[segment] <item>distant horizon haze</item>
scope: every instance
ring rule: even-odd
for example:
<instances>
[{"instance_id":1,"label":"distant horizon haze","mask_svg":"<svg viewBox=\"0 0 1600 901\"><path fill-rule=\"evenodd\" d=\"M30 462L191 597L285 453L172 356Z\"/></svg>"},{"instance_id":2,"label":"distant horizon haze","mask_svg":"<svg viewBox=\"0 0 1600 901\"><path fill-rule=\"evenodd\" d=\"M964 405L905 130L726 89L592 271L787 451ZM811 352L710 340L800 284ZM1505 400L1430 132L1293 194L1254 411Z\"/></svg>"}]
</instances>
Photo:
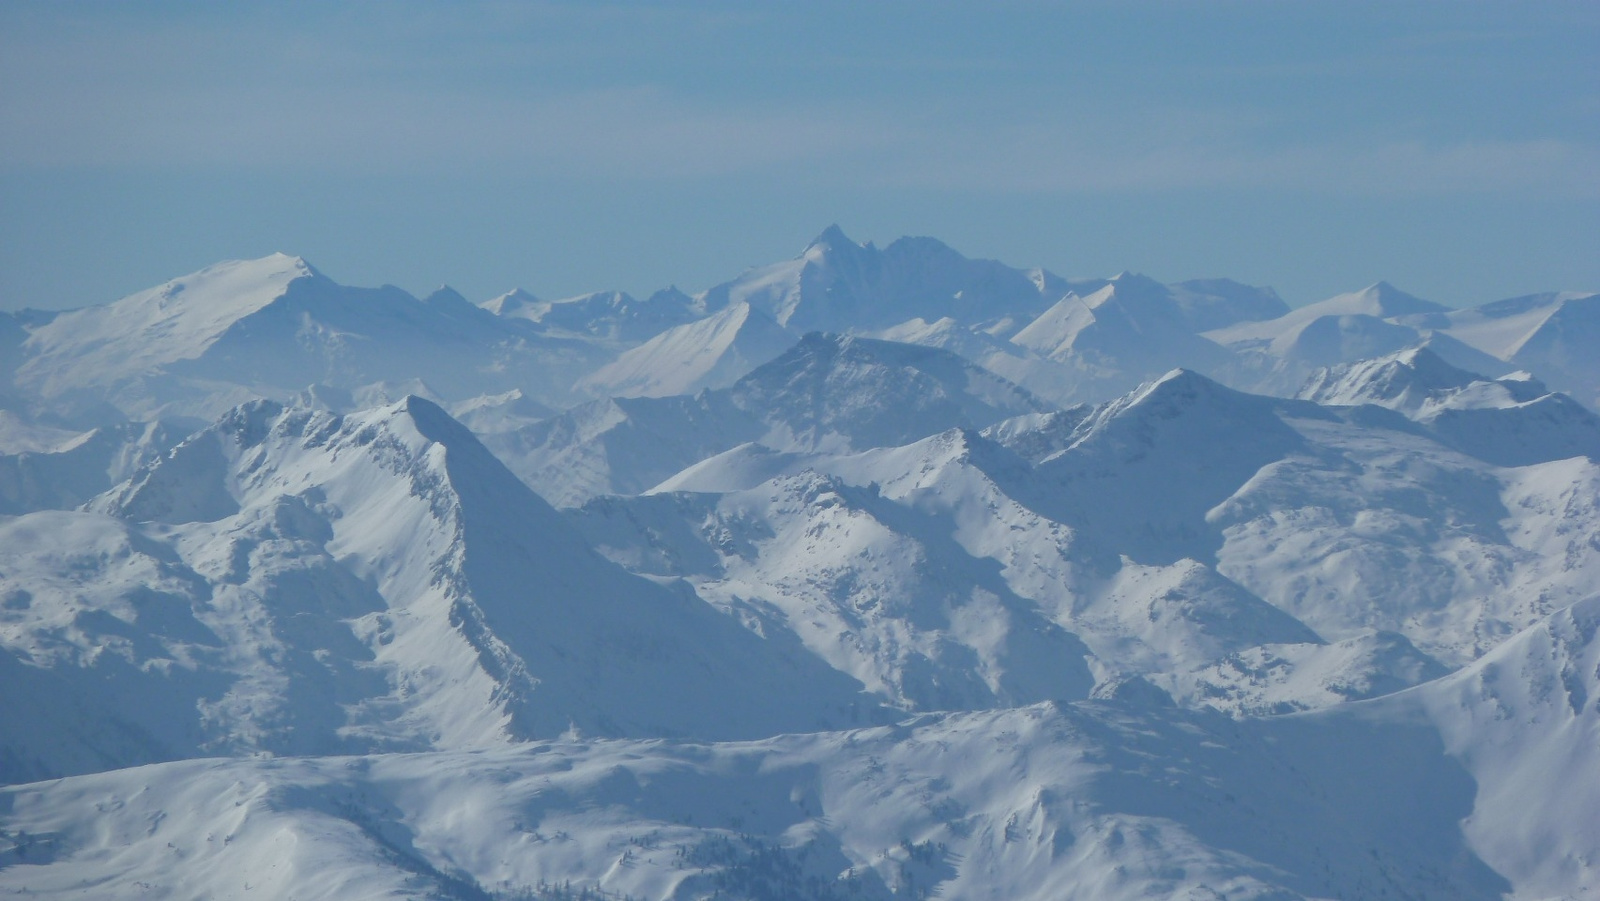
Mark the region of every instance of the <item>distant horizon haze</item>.
<instances>
[{"instance_id":1,"label":"distant horizon haze","mask_svg":"<svg viewBox=\"0 0 1600 901\"><path fill-rule=\"evenodd\" d=\"M902 235L932 235L966 255L1083 278L1136 270L1168 282L1220 276L1274 288L1294 307L1383 280L1452 307L1543 291L1600 290L1600 6L1582 1L1529 5L1347 2L910 4L825 2L792 8L658 2L427 5L409 0L377 7L348 4L7 3L0 13L0 309L99 305L216 262L282 251L303 256L346 285L394 284L421 295L446 282L477 302L519 286L547 298L613 289L641 295L674 283L690 293L796 253L829 222L880 246Z\"/></svg>"}]
</instances>

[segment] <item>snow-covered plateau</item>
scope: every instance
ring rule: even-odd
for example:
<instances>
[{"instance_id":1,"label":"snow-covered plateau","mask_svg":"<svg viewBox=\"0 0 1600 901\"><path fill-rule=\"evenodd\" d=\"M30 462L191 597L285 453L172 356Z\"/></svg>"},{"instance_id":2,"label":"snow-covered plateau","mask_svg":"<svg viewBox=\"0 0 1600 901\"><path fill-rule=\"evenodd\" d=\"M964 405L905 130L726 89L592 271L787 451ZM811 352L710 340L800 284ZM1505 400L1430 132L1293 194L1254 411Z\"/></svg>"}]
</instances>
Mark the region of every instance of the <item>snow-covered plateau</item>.
<instances>
[{"instance_id":1,"label":"snow-covered plateau","mask_svg":"<svg viewBox=\"0 0 1600 901\"><path fill-rule=\"evenodd\" d=\"M1382 283L1291 310L1272 290L1215 278L1168 284L1134 273L1085 280L967 258L930 237L860 245L832 226L801 253L693 295L670 287L642 299L612 290L547 301L518 288L477 305L447 287L420 299L395 288L346 288L294 256L226 262L100 307L0 312L0 895L50 898L811 899L1600 899L1600 294L1553 291L1458 310Z\"/></svg>"}]
</instances>

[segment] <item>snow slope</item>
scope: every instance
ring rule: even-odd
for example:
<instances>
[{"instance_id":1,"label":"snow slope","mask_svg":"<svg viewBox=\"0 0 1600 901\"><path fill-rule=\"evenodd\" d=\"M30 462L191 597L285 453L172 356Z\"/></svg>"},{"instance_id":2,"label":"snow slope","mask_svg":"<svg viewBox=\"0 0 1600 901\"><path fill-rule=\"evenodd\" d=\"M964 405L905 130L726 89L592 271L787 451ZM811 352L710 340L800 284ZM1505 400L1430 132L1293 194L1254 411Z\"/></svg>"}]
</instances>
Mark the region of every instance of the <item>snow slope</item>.
<instances>
[{"instance_id":1,"label":"snow slope","mask_svg":"<svg viewBox=\"0 0 1600 901\"><path fill-rule=\"evenodd\" d=\"M1592 351L1600 337L1600 294L1561 292L1507 299L1470 309L1451 312L1433 327L1492 356L1532 372L1556 388L1569 393L1593 409L1600 409L1600 357Z\"/></svg>"},{"instance_id":2,"label":"snow slope","mask_svg":"<svg viewBox=\"0 0 1600 901\"><path fill-rule=\"evenodd\" d=\"M238 897L246 890L282 897L511 897L570 885L639 898L753 897L884 899L898 897L1112 898L1179 897L1273 898L1398 897L1425 899L1582 898L1599 887L1595 781L1570 778L1592 759L1600 723L1595 604L1590 601L1537 624L1470 669L1399 695L1310 714L1239 721L1129 700L1049 703L1002 711L925 716L891 727L723 744L561 740L490 751L310 760L191 761L4 789L0 826L8 846L0 886L50 898L93 889L103 897Z\"/></svg>"},{"instance_id":3,"label":"snow slope","mask_svg":"<svg viewBox=\"0 0 1600 901\"><path fill-rule=\"evenodd\" d=\"M651 397L696 393L701 390L725 387L756 367L780 355L794 343L796 335L742 301L704 318L669 328L639 346L625 351L619 358L579 381L578 390L610 396Z\"/></svg>"},{"instance_id":4,"label":"snow slope","mask_svg":"<svg viewBox=\"0 0 1600 901\"><path fill-rule=\"evenodd\" d=\"M93 430L60 442L53 448L0 455L0 514L15 514L47 509L73 509L134 474L141 467L162 454L186 436L186 430L170 422L149 423L129 423Z\"/></svg>"},{"instance_id":5,"label":"snow slope","mask_svg":"<svg viewBox=\"0 0 1600 901\"><path fill-rule=\"evenodd\" d=\"M1562 393L1552 393L1536 380L1524 376L1490 380L1451 366L1428 348L1416 348L1393 355L1325 369L1313 374L1299 396L1322 403L1342 405L1373 404L1401 412L1446 444L1487 461L1508 466L1525 465L1582 455L1600 460L1600 418Z\"/></svg>"},{"instance_id":6,"label":"snow slope","mask_svg":"<svg viewBox=\"0 0 1600 901\"><path fill-rule=\"evenodd\" d=\"M396 288L362 289L340 286L298 258L277 254L257 260L223 263L107 305L63 313L32 331L23 348L26 357L17 370L17 387L55 415L90 415L96 404L107 404L129 416L184 415L208 420L239 403L259 395L283 400L314 382L350 390L375 382L402 382L421 377L451 400L519 387L539 390L545 398L565 399L567 386L605 351L581 340L550 337L524 320L497 317L444 288L421 301Z\"/></svg>"},{"instance_id":7,"label":"snow slope","mask_svg":"<svg viewBox=\"0 0 1600 901\"><path fill-rule=\"evenodd\" d=\"M691 297L672 288L641 300L611 291L546 302L520 290L477 306L445 287L419 300L396 289L345 289L289 256L220 265L101 308L0 314L0 893L54 897L777 898L1585 898L1600 894L1600 418L1594 416L1597 294L1548 294L1453 311L1380 285L1294 311L1269 290L1216 279L1164 285L1140 276L1073 281L963 257L931 238L859 245L831 228L801 254ZM618 395L569 407L582 388Z\"/></svg>"},{"instance_id":8,"label":"snow slope","mask_svg":"<svg viewBox=\"0 0 1600 901\"><path fill-rule=\"evenodd\" d=\"M1184 702L1252 711L1318 706L1394 690L1473 660L1511 633L1585 596L1600 571L1600 559L1586 539L1599 524L1592 494L1600 472L1592 457L1563 458L1560 448L1588 439L1587 419L1572 419L1546 436L1546 459L1509 467L1457 449L1452 438L1378 406L1327 406L1243 394L1191 372L1176 371L1106 405L1011 419L980 435L954 430L905 445L853 453L779 451L751 442L690 465L636 501L601 499L573 512L574 522L615 561L648 575L686 579L706 600L728 609L760 598L767 609L804 598L803 608L846 617L845 626L805 638L806 620L784 612L805 644L840 666L835 634L859 634L852 607L868 600L994 595L1045 618L1085 642L1096 681L1128 674L1159 674ZM941 559L938 579L885 575L885 554L892 560ZM1482 409L1485 434L1516 434L1523 407ZM839 517L864 524L862 545L820 543ZM896 671L895 648L881 642L862 645L881 672ZM867 493L818 486L819 473ZM868 551L878 543L902 547L898 554Z\"/></svg>"},{"instance_id":9,"label":"snow slope","mask_svg":"<svg viewBox=\"0 0 1600 901\"><path fill-rule=\"evenodd\" d=\"M1014 592L985 560L969 557L940 527L876 493L809 470L712 500L672 493L637 499L601 498L574 513L575 523L602 551L642 573L685 578L706 601L737 616L764 635L789 634L812 652L904 710L977 709L1087 696L1094 681L1086 663L1087 647Z\"/></svg>"},{"instance_id":10,"label":"snow slope","mask_svg":"<svg viewBox=\"0 0 1600 901\"><path fill-rule=\"evenodd\" d=\"M693 299L673 287L656 292L642 302L624 292L596 292L553 301L542 301L525 291L518 289L479 305L499 316L527 320L552 331L598 338L619 346L631 346L648 339L668 329L695 319L701 309Z\"/></svg>"},{"instance_id":11,"label":"snow slope","mask_svg":"<svg viewBox=\"0 0 1600 901\"><path fill-rule=\"evenodd\" d=\"M749 736L849 722L873 709L857 684L793 648L766 641L690 596L626 574L594 553L555 512L519 483L467 431L432 404L415 398L349 418L262 403L241 407L92 504L93 512L31 514L6 521L0 572L6 657L13 704L80 704L97 715L5 734L6 780L57 773L80 763L54 749L82 746L115 765L215 752L333 753L391 748L475 747L556 734ZM113 742L73 735L84 719L116 734ZM11 710L8 721L34 721Z\"/></svg>"},{"instance_id":12,"label":"snow slope","mask_svg":"<svg viewBox=\"0 0 1600 901\"><path fill-rule=\"evenodd\" d=\"M1447 313L1448 307L1415 297L1385 282L1378 282L1359 291L1339 295L1295 309L1270 320L1237 323L1211 332L1210 337L1225 345L1285 344L1321 319L1358 316L1381 320L1404 316L1424 316Z\"/></svg>"},{"instance_id":13,"label":"snow slope","mask_svg":"<svg viewBox=\"0 0 1600 901\"><path fill-rule=\"evenodd\" d=\"M1009 444L1044 452L1037 465L1043 490L1028 502L1115 553L1152 565L1186 556L1214 566L1219 574L1299 620L1332 642L1373 630L1400 632L1425 652L1455 666L1475 658L1514 632L1588 594L1600 561L1581 537L1596 529L1592 487L1600 471L1586 456L1506 468L1453 449L1397 413L1372 407L1337 408L1244 395L1191 374L1175 374L1102 407L1024 421L1024 427L996 428ZM1514 424L1520 410L1485 410Z\"/></svg>"},{"instance_id":14,"label":"snow slope","mask_svg":"<svg viewBox=\"0 0 1600 901\"><path fill-rule=\"evenodd\" d=\"M1191 315L1182 308L1169 288L1143 276L1124 273L1085 297L1071 293L1010 337L1012 343L1035 351L1080 373L1078 389L1071 401L1101 401L1122 393L1176 366L1220 374L1232 363L1232 355L1195 332Z\"/></svg>"},{"instance_id":15,"label":"snow slope","mask_svg":"<svg viewBox=\"0 0 1600 901\"><path fill-rule=\"evenodd\" d=\"M642 492L705 458L753 440L783 451L841 450L907 442L955 426L979 426L1044 406L1037 398L1007 381L946 351L877 340L814 333L728 387L691 396L607 399L577 406L559 416L512 432L484 436L486 443L527 483L559 506L572 506L598 494Z\"/></svg>"},{"instance_id":16,"label":"snow slope","mask_svg":"<svg viewBox=\"0 0 1600 901\"><path fill-rule=\"evenodd\" d=\"M883 328L913 318L937 319L946 316L970 323L1037 314L1068 289L1062 279L1041 270L1023 271L994 261L968 259L932 237L903 237L883 248L853 242L835 224L824 231L797 258L753 269L704 293L699 301L709 313L744 301L796 333L815 331L848 332Z\"/></svg>"}]
</instances>

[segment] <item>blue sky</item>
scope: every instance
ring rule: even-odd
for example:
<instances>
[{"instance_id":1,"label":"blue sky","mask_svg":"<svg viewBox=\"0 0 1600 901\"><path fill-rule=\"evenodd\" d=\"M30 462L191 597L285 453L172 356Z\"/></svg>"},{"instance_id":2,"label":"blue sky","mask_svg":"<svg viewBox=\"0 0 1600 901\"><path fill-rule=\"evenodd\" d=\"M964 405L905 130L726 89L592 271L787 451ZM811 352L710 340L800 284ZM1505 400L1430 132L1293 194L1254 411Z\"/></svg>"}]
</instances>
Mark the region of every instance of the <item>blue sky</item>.
<instances>
[{"instance_id":1,"label":"blue sky","mask_svg":"<svg viewBox=\"0 0 1600 901\"><path fill-rule=\"evenodd\" d=\"M751 266L791 256L834 221L860 241L933 234L965 253L1082 276L1138 270L1166 280L1221 275L1275 287L1294 304L1383 280L1457 306L1540 290L1600 288L1600 3L1230 0L1220 2L390 3L277 4L0 2L0 308L100 303L214 262L281 250L302 255L345 284L394 283L418 293L446 281L476 301L519 285L547 297L615 287L641 293L671 283L697 291Z\"/></svg>"}]
</instances>

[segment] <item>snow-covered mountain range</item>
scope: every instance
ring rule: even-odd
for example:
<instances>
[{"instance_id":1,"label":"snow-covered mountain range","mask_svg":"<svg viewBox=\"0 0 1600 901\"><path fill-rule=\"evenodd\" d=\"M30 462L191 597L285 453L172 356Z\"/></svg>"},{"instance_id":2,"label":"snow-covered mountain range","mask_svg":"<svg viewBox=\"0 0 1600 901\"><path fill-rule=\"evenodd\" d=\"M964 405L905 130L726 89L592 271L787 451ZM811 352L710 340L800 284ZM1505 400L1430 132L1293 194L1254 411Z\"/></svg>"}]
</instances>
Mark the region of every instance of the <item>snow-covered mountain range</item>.
<instances>
[{"instance_id":1,"label":"snow-covered mountain range","mask_svg":"<svg viewBox=\"0 0 1600 901\"><path fill-rule=\"evenodd\" d=\"M516 898L1582 898L1600 895L1600 361L1600 294L1550 293L1457 310L1381 284L1292 310L1272 291L1214 278L1167 285L1137 273L1082 280L967 258L928 237L859 245L833 227L800 254L701 292L597 293L547 302L519 289L477 305L446 288L420 300L395 288L344 288L293 256L221 264L99 308L0 313L0 890L47 897Z\"/></svg>"}]
</instances>

